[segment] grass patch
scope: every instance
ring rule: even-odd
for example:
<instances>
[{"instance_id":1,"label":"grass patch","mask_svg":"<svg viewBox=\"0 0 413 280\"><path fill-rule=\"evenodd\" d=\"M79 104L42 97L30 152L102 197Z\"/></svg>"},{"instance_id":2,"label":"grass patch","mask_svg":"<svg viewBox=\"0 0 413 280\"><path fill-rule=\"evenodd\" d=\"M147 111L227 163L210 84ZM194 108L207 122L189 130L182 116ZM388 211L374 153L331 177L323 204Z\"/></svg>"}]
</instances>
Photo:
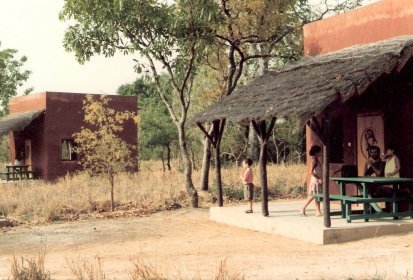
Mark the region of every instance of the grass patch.
<instances>
[{"instance_id":1,"label":"grass patch","mask_svg":"<svg viewBox=\"0 0 413 280\"><path fill-rule=\"evenodd\" d=\"M116 209L114 213L110 212L110 187L106 177L91 177L86 174L80 174L73 176L66 176L54 182L20 182L0 184L0 216L10 217L22 222L35 224L63 220L71 220L86 219L91 215L99 217L138 216L166 210L171 210L183 207L187 207L190 203L184 184L183 176L179 169L179 164L173 164L177 167L171 171L163 172L161 163L154 161L141 163L141 170L134 174L121 174L115 178L115 201ZM299 194L298 186L302 186L305 179L305 165L268 165L268 182L270 199ZM237 202L243 200L243 187L239 179L240 168L236 166L222 168L224 203ZM199 192L200 206L209 206L215 202L217 197L216 184L212 183L209 192ZM253 166L255 188L258 201L260 196L259 171L257 166ZM196 186L199 181L200 171L193 171L193 181ZM214 182L215 170L211 170L210 181Z\"/></svg>"},{"instance_id":2,"label":"grass patch","mask_svg":"<svg viewBox=\"0 0 413 280\"><path fill-rule=\"evenodd\" d=\"M18 259L14 256L11 267L12 280L50 280L51 278L49 272L45 271L44 264L44 260L45 254L40 254L38 258L23 258Z\"/></svg>"}]
</instances>

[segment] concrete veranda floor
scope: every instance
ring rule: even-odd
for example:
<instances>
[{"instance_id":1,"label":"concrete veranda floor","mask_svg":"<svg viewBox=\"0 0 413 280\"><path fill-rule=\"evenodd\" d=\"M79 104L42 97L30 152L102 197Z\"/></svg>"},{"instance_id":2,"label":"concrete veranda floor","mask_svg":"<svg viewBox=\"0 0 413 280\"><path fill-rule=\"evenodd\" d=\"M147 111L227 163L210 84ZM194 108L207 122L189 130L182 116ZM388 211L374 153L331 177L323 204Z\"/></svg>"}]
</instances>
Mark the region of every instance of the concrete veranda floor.
<instances>
[{"instance_id":1,"label":"concrete veranda floor","mask_svg":"<svg viewBox=\"0 0 413 280\"><path fill-rule=\"evenodd\" d=\"M248 214L244 213L245 205L217 207L210 207L210 219L217 222L234 226L288 237L319 244L329 244L346 242L385 235L402 233L413 231L413 219L407 218L396 220L389 218L385 218L374 220L367 222L363 220L357 220L350 223L338 216L331 216L331 228L324 227L324 218L315 216L314 202L311 203L307 209L307 217L299 215L299 208L304 204L304 200L294 200L292 201L271 201L269 204L269 217L264 217L261 212L261 202L254 203L254 213ZM331 203L331 211L335 211L339 210L339 205Z\"/></svg>"}]
</instances>

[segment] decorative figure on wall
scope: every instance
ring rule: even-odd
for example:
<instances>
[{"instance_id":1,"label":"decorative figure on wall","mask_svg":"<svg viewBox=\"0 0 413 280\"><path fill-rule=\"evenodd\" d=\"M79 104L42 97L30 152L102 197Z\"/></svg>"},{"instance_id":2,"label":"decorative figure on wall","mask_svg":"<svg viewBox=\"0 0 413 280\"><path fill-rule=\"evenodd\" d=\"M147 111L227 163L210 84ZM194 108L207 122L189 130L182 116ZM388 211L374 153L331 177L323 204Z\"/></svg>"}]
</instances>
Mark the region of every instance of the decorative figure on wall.
<instances>
[{"instance_id":1,"label":"decorative figure on wall","mask_svg":"<svg viewBox=\"0 0 413 280\"><path fill-rule=\"evenodd\" d=\"M377 146L378 142L376 138L374 128L370 127L369 127L365 129L361 135L361 143L362 143L361 147L362 147L366 147L364 148L365 149L361 148L361 151L365 159L369 158L369 151L372 146Z\"/></svg>"}]
</instances>

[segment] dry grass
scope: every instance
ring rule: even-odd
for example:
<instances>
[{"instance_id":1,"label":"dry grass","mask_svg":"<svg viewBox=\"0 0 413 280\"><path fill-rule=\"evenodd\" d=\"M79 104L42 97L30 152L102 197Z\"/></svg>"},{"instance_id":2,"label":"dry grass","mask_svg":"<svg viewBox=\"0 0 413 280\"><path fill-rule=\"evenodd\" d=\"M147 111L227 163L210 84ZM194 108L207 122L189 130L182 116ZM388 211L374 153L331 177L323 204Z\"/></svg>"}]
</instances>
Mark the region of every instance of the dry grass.
<instances>
[{"instance_id":1,"label":"dry grass","mask_svg":"<svg viewBox=\"0 0 413 280\"><path fill-rule=\"evenodd\" d=\"M142 258L135 258L137 259L132 261L133 265L133 269L129 274L129 278L132 280L144 280L148 279L155 280L159 280L168 279L160 273L153 264L149 263L149 262Z\"/></svg>"},{"instance_id":2,"label":"dry grass","mask_svg":"<svg viewBox=\"0 0 413 280\"><path fill-rule=\"evenodd\" d=\"M244 275L240 272L234 272L229 269L227 263L227 259L225 259L221 261L216 274L214 277L214 280L243 280L245 279Z\"/></svg>"},{"instance_id":3,"label":"dry grass","mask_svg":"<svg viewBox=\"0 0 413 280\"><path fill-rule=\"evenodd\" d=\"M91 215L115 216L144 215L158 211L188 206L188 199L184 185L182 174L175 165L172 171L163 172L161 162L141 162L141 172L134 174L121 174L115 178L115 198L117 209L114 213L110 213L110 189L109 184L105 177L90 177L84 173L74 176L67 176L54 183L36 182L21 182L0 184L0 215L14 218L22 222L39 223L61 220L67 220L84 219ZM305 178L305 165L269 165L268 170L268 177L270 196L274 198L281 194L300 192ZM235 201L242 198L242 190L239 180L240 167L230 167L222 170L224 192L226 201ZM215 201L215 187L214 170L211 170L211 192L199 192L201 206L206 206ZM193 181L197 188L200 175L198 171L194 171ZM256 185L259 185L258 167L253 167Z\"/></svg>"},{"instance_id":4,"label":"dry grass","mask_svg":"<svg viewBox=\"0 0 413 280\"><path fill-rule=\"evenodd\" d=\"M51 279L50 273L46 272L44 266L44 260L45 254L39 254L39 256L36 260L36 258L27 259L29 258L22 258L18 261L16 257L14 257L11 267L12 280L47 280Z\"/></svg>"},{"instance_id":5,"label":"dry grass","mask_svg":"<svg viewBox=\"0 0 413 280\"><path fill-rule=\"evenodd\" d=\"M99 257L95 257L94 262L90 262L87 260L79 261L67 260L68 264L74 278L72 279L81 280L98 280L113 279L106 277ZM132 264L132 270L130 270L128 274L130 280L157 280L176 279L176 276L172 277L169 277L153 264L148 261L143 257L139 256L131 260ZM215 274L211 276L211 279L216 280L241 280L245 279L244 275L239 271L234 271L227 265L227 259L225 259L220 261L219 265ZM179 269L174 268L173 274L177 275L181 273ZM190 279L199 279L195 277ZM179 276L178 279L181 279ZM189 278L182 278L187 279Z\"/></svg>"},{"instance_id":6,"label":"dry grass","mask_svg":"<svg viewBox=\"0 0 413 280\"><path fill-rule=\"evenodd\" d=\"M67 260L68 265L71 272L76 280L103 280L107 279L105 275L102 270L101 258L97 257L96 256L95 261L95 262L84 261L76 260L78 261L71 260Z\"/></svg>"}]
</instances>

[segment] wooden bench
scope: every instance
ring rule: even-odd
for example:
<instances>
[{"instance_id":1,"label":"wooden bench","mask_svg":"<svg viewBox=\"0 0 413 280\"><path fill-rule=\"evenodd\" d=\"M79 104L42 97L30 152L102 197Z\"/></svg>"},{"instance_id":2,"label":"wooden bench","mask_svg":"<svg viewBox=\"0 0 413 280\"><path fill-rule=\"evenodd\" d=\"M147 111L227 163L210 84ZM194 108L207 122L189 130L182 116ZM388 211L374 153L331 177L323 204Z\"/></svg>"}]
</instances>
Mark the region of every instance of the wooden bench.
<instances>
[{"instance_id":1,"label":"wooden bench","mask_svg":"<svg viewBox=\"0 0 413 280\"><path fill-rule=\"evenodd\" d=\"M342 209L339 213L349 224L352 220L363 219L367 222L372 218L377 218L392 217L397 220L400 217L405 217L409 216L413 218L413 196L409 195L398 196L388 197L371 197L367 198L360 196L351 196L330 194L329 196L330 200L334 200L341 201L341 209ZM391 203L391 212L383 212L382 209L377 207L374 208L370 205L377 205L377 203ZM409 204L409 211L405 211L399 212L398 208L399 202L403 201L407 201ZM363 204L363 209L362 213L358 213L352 210L352 204ZM322 201L323 196L320 194L311 195L320 201ZM333 213L330 213L330 215L337 215L337 211Z\"/></svg>"},{"instance_id":2,"label":"wooden bench","mask_svg":"<svg viewBox=\"0 0 413 280\"><path fill-rule=\"evenodd\" d=\"M19 172L0 172L0 176L2 180L11 181L23 180L27 180L34 179L34 175L33 171L23 171Z\"/></svg>"}]
</instances>

